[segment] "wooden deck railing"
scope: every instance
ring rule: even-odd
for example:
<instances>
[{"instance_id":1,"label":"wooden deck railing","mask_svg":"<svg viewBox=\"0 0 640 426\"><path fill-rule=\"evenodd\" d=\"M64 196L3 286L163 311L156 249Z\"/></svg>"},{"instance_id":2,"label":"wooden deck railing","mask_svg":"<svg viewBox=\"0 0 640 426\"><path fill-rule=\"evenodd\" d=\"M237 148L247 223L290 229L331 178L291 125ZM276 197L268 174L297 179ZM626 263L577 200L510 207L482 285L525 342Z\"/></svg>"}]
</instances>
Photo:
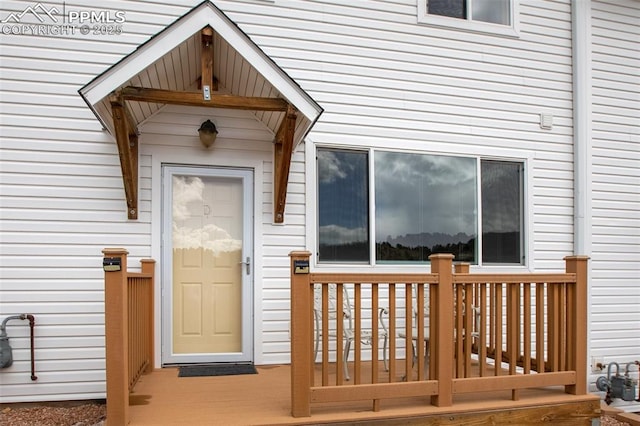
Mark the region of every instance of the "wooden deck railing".
<instances>
[{"instance_id":1,"label":"wooden deck railing","mask_svg":"<svg viewBox=\"0 0 640 426\"><path fill-rule=\"evenodd\" d=\"M372 400L375 412L380 408L380 399L430 395L432 404L439 406L452 406L454 394L511 390L513 400L518 399L520 389L563 385L567 393L582 395L587 394L586 360L587 256L566 257L566 272L554 274L469 274L469 265L452 265L453 255L431 255L431 274L358 274L310 273L308 252L295 252L291 255L292 415L296 417L309 416L312 402ZM343 338L334 337L353 334L353 362L348 364L354 375L347 381L343 372ZM330 289L335 292L333 306L344 306L344 295L353 301L349 321L345 323L343 315L330 316ZM370 329L371 351L365 352L359 339L366 327ZM314 349L318 335L321 358L318 378L315 372ZM385 325L380 331L375 316L381 307L386 315ZM388 335L388 348L382 348L379 343L381 332ZM381 353L390 360L387 373L379 357ZM354 328L345 334L345 327L352 323ZM314 308L321 319L315 321ZM417 348L414 358L412 348L415 343Z\"/></svg>"},{"instance_id":2,"label":"wooden deck railing","mask_svg":"<svg viewBox=\"0 0 640 426\"><path fill-rule=\"evenodd\" d=\"M127 277L128 299L128 330L129 352L129 370L128 375L129 391L131 391L142 374L152 371L153 363L154 329L153 314L154 280L153 270L155 262L149 259L142 259L141 264L141 273L130 272Z\"/></svg>"},{"instance_id":3,"label":"wooden deck railing","mask_svg":"<svg viewBox=\"0 0 640 426\"><path fill-rule=\"evenodd\" d=\"M154 356L154 324L153 320L154 278L155 261L151 259L141 259L141 272L127 272L127 251L123 249L105 249L103 262L105 273L105 316L107 415L109 425L124 425L128 423L129 394L142 374L152 370Z\"/></svg>"}]
</instances>

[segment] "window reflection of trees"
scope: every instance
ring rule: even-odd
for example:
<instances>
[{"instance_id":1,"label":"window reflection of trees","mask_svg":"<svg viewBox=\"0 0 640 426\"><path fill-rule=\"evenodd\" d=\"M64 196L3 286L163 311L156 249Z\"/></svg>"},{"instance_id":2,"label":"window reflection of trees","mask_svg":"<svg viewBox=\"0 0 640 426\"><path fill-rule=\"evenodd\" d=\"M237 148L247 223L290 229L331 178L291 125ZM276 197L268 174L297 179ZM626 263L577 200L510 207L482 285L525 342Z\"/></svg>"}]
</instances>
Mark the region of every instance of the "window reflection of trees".
<instances>
[{"instance_id":1,"label":"window reflection of trees","mask_svg":"<svg viewBox=\"0 0 640 426\"><path fill-rule=\"evenodd\" d=\"M476 158L373 150L374 195L369 200L369 151L354 151L335 149L318 149L319 260L335 262L369 262L371 246L369 231L369 208L374 208L375 230L375 263L406 262L426 262L432 253L453 253L457 261L479 262L479 244L478 231L482 230L482 262L520 264L523 247L523 192L522 164L517 162L486 160L480 161ZM477 223L482 208L482 224ZM478 180L481 180L479 193Z\"/></svg>"},{"instance_id":2,"label":"window reflection of trees","mask_svg":"<svg viewBox=\"0 0 640 426\"><path fill-rule=\"evenodd\" d=\"M318 153L318 183L319 235L319 256L321 261L338 261L369 262L368 163L368 156L366 152L320 149Z\"/></svg>"},{"instance_id":3,"label":"window reflection of trees","mask_svg":"<svg viewBox=\"0 0 640 426\"><path fill-rule=\"evenodd\" d=\"M476 226L476 159L470 158L380 151L375 153L376 260L381 261L427 261L430 254L443 252L454 253L457 260L473 261L475 257Z\"/></svg>"}]
</instances>

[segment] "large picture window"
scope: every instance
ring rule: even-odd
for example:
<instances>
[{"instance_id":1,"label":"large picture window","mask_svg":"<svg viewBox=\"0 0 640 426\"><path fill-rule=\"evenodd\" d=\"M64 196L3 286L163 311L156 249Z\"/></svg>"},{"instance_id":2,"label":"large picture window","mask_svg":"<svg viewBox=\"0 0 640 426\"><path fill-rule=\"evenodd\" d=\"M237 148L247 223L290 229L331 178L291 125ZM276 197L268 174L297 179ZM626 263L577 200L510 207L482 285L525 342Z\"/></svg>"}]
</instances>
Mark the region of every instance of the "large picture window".
<instances>
[{"instance_id":1,"label":"large picture window","mask_svg":"<svg viewBox=\"0 0 640 426\"><path fill-rule=\"evenodd\" d=\"M337 262L385 264L404 263L426 263L432 253L453 253L456 260L480 264L523 264L523 164L519 162L498 161L468 157L396 152L382 150L360 151L320 148L317 157L318 185L318 262Z\"/></svg>"}]
</instances>

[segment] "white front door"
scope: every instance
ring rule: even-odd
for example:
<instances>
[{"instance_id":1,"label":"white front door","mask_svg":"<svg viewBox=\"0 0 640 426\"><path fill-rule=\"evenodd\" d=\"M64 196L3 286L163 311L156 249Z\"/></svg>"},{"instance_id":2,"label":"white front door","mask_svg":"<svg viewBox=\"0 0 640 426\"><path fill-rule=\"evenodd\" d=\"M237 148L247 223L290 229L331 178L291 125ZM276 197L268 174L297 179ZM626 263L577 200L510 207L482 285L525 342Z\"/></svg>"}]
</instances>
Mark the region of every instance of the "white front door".
<instances>
[{"instance_id":1,"label":"white front door","mask_svg":"<svg viewBox=\"0 0 640 426\"><path fill-rule=\"evenodd\" d=\"M253 174L251 170L195 167L163 166L163 266L162 289L163 305L162 364L253 361L252 284L253 232Z\"/></svg>"}]
</instances>

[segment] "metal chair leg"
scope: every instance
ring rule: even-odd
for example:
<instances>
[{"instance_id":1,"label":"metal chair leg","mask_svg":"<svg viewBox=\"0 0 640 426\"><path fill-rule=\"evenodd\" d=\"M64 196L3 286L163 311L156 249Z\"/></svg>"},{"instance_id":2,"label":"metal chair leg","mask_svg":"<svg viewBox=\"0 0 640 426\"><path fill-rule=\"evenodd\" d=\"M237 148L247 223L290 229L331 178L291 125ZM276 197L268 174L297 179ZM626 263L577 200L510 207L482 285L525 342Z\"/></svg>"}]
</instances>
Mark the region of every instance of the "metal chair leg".
<instances>
[{"instance_id":1,"label":"metal chair leg","mask_svg":"<svg viewBox=\"0 0 640 426\"><path fill-rule=\"evenodd\" d=\"M348 358L350 349L351 341L349 338L346 342L345 347L343 359L343 365L345 380L349 381L350 379L348 368Z\"/></svg>"},{"instance_id":2,"label":"metal chair leg","mask_svg":"<svg viewBox=\"0 0 640 426\"><path fill-rule=\"evenodd\" d=\"M314 355L313 360L315 364L316 361L319 348L320 332L320 323L319 314L315 309L314 311L315 333Z\"/></svg>"},{"instance_id":3,"label":"metal chair leg","mask_svg":"<svg viewBox=\"0 0 640 426\"><path fill-rule=\"evenodd\" d=\"M383 351L383 362L385 370L387 373L389 370L389 361L387 355L388 340L388 336L386 335L384 336Z\"/></svg>"}]
</instances>

